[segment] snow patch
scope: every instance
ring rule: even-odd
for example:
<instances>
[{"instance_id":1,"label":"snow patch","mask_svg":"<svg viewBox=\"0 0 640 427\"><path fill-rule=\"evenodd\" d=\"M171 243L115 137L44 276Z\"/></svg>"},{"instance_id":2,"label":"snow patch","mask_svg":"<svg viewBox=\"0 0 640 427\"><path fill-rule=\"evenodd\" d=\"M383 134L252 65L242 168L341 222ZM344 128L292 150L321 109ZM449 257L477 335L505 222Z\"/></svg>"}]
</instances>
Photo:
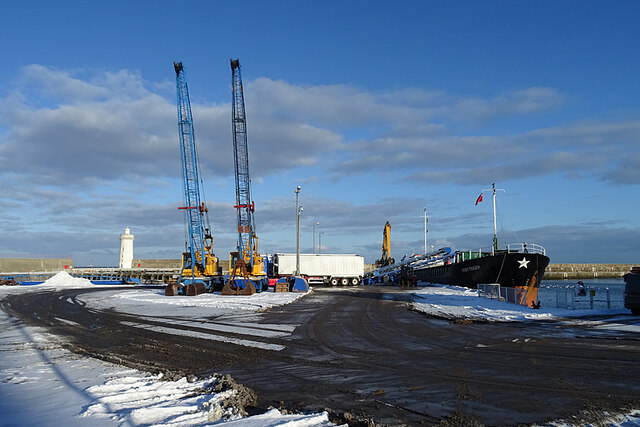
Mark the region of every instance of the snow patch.
<instances>
[{"instance_id":1,"label":"snow patch","mask_svg":"<svg viewBox=\"0 0 640 427\"><path fill-rule=\"evenodd\" d=\"M294 292L285 292L277 293L270 291L256 293L252 295L224 296L218 292L214 293L206 293L195 296L174 296L168 297L164 295L164 291L150 291L141 289L134 291L126 291L113 295L113 298L123 299L125 304L131 303L140 304L159 304L186 307L221 308L227 311L234 310L259 311L291 303L311 292L300 293Z\"/></svg>"},{"instance_id":2,"label":"snow patch","mask_svg":"<svg viewBox=\"0 0 640 427\"><path fill-rule=\"evenodd\" d=\"M533 309L529 307L489 298L478 297L478 290L461 287L446 285L435 285L424 287L412 293L412 308L416 310L433 316L451 319L482 320L486 321L501 322L547 320L576 317L590 315L625 313L625 310L573 310L550 308Z\"/></svg>"}]
</instances>

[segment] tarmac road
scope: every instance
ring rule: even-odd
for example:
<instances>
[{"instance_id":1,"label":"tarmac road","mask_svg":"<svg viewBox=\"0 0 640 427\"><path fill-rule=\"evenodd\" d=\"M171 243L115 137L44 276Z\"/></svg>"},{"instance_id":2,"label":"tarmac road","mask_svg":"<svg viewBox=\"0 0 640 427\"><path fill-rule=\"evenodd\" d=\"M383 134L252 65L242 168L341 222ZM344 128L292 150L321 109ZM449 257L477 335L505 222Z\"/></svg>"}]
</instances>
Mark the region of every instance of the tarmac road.
<instances>
[{"instance_id":1,"label":"tarmac road","mask_svg":"<svg viewBox=\"0 0 640 427\"><path fill-rule=\"evenodd\" d=\"M408 292L396 287L321 288L291 304L252 315L235 312L196 323L173 314L157 317L143 317L85 306L83 296L103 289L80 289L7 296L2 302L4 309L30 323L47 326L55 333L66 337L73 350L141 369L173 372L177 375L227 373L258 394L260 410L272 406L288 409L315 410L329 409L337 420L349 420L352 426L370 419L381 425L460 424L512 425L537 423L576 416L593 420L605 411L614 411L627 406L640 407L640 335L628 332L595 328L588 323L578 327L561 322L493 323L454 322L428 317L408 309ZM247 334L241 327L258 331L247 348ZM232 343L207 338L208 333L225 337ZM166 332L169 328L184 330L184 335Z\"/></svg>"}]
</instances>

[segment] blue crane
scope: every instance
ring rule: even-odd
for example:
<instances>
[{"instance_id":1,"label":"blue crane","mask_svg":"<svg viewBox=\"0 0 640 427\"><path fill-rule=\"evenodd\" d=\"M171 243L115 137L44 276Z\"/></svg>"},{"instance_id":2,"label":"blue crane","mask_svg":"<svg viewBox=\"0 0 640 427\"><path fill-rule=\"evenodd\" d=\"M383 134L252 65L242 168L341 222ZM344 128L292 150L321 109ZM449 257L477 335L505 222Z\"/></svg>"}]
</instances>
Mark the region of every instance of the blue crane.
<instances>
[{"instance_id":1,"label":"blue crane","mask_svg":"<svg viewBox=\"0 0 640 427\"><path fill-rule=\"evenodd\" d=\"M245 293L250 293L253 286L256 291L260 291L266 281L263 258L257 253L257 238L254 220L255 204L252 200L251 195L245 108L239 59L230 60L232 75L232 126L235 172L236 197L237 221L238 232L237 251L232 253L230 263L231 280L229 281L231 288L227 287L223 288L223 292L236 294L241 290ZM236 279L239 275L243 279Z\"/></svg>"},{"instance_id":2,"label":"blue crane","mask_svg":"<svg viewBox=\"0 0 640 427\"><path fill-rule=\"evenodd\" d=\"M213 240L208 218L208 210L201 196L197 156L194 133L194 128L186 79L182 62L174 63L176 76L178 128L179 134L183 184L184 205L178 208L185 211L185 222L188 250L183 253L180 277L176 285L168 285L165 291L166 295L182 294L193 295L207 291L212 291L215 286L222 285L222 276L218 268L218 261L212 251L212 244Z\"/></svg>"},{"instance_id":3,"label":"blue crane","mask_svg":"<svg viewBox=\"0 0 640 427\"><path fill-rule=\"evenodd\" d=\"M241 253L247 249L252 250L252 240L255 235L254 218L255 204L251 201L251 196L248 153L245 109L239 59L231 60L232 78L232 125L235 171L236 201L238 232L237 250Z\"/></svg>"}]
</instances>

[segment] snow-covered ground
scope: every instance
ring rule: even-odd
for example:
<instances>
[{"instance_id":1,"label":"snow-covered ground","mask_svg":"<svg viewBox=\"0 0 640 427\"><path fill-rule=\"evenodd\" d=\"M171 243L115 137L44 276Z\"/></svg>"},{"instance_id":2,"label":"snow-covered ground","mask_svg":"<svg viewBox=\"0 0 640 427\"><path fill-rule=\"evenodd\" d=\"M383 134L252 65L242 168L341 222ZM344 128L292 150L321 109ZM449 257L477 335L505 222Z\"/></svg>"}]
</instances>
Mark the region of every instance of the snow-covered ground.
<instances>
[{"instance_id":1,"label":"snow-covered ground","mask_svg":"<svg viewBox=\"0 0 640 427\"><path fill-rule=\"evenodd\" d=\"M125 368L121 366L74 354L62 348L60 340L42 328L27 326L0 309L0 426L87 426L157 425L168 426L199 426L212 425L261 427L268 426L332 426L327 413L301 414L283 414L275 408L261 414L243 418L234 407L226 407L224 402L234 391L214 392L218 378L189 381L185 378L166 381L162 376ZM280 293L266 292L249 296L226 297L214 294L205 294L194 297L164 297L163 289L110 290L111 286L102 285L106 292L97 296L87 295L85 303L92 307L115 308L122 312L153 316L180 313L186 317L218 315L240 310L251 314L272 307L289 303L305 295L298 293ZM49 289L97 287L87 280L70 276L62 271L41 285L0 287L0 299L10 293L34 292ZM238 344L245 345L260 345L249 339ZM247 330L251 329L250 318L245 316ZM296 326L287 327L281 333L290 333ZM272 327L270 333L280 333Z\"/></svg>"},{"instance_id":2,"label":"snow-covered ground","mask_svg":"<svg viewBox=\"0 0 640 427\"><path fill-rule=\"evenodd\" d=\"M627 316L630 312L626 309L599 310L589 309L578 310L542 307L535 310L529 307L509 303L495 299L490 299L478 296L478 290L454 286L439 285L422 287L413 293L414 297L413 308L419 311L435 316L447 318L458 318L474 320L482 320L498 322L563 319L579 318L584 316L613 315L618 314ZM637 324L631 326L631 331L640 333L640 317Z\"/></svg>"},{"instance_id":3,"label":"snow-covered ground","mask_svg":"<svg viewBox=\"0 0 640 427\"><path fill-rule=\"evenodd\" d=\"M27 326L0 310L0 425L77 426L141 425L186 426L222 425L263 426L332 426L327 413L301 414L282 414L276 408L259 415L244 417L234 408L223 403L233 391L214 392L218 377L189 381L185 378L167 381L160 376L134 370L86 357L78 356L63 349L58 338L40 328ZM243 313L243 325L228 325L234 333L247 334L239 345L258 346L264 344L250 336L286 336L298 325L268 325L261 330L260 311L272 307L290 303L306 294L266 292L249 296L224 297L218 294L205 294L194 297L165 297L162 289L155 290L135 288L128 290L117 290L103 285L105 292L81 295L86 306L146 316L172 315L192 319ZM477 291L451 286L429 286L413 291L413 309L433 315L448 318L461 318L491 321L524 321L562 319L569 322L584 322L584 319L571 319L589 314L604 314L615 315L606 327L640 333L640 320L632 324L615 322L615 316L629 313L624 310L595 311L551 309L534 310L500 301L477 297ZM62 271L42 285L10 287L0 287L0 299L10 293L39 291L46 289L97 287L86 280L71 277ZM625 415L609 418L607 425L624 427L640 425L640 410ZM566 427L570 424L558 422L549 425ZM214 335L206 334L207 339L216 339ZM166 327L163 332L171 333L171 327Z\"/></svg>"}]
</instances>

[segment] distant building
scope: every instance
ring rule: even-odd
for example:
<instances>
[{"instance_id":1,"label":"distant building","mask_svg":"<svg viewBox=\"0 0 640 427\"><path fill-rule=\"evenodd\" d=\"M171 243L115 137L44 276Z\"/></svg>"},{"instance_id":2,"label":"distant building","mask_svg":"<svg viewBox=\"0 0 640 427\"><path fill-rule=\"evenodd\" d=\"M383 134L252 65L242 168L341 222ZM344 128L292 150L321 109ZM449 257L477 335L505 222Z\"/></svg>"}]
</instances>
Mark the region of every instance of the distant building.
<instances>
[{"instance_id":1,"label":"distant building","mask_svg":"<svg viewBox=\"0 0 640 427\"><path fill-rule=\"evenodd\" d=\"M124 232L120 237L121 244L120 247L120 255L119 268L132 268L133 254L133 245L134 235L130 234L130 229L127 227Z\"/></svg>"}]
</instances>

